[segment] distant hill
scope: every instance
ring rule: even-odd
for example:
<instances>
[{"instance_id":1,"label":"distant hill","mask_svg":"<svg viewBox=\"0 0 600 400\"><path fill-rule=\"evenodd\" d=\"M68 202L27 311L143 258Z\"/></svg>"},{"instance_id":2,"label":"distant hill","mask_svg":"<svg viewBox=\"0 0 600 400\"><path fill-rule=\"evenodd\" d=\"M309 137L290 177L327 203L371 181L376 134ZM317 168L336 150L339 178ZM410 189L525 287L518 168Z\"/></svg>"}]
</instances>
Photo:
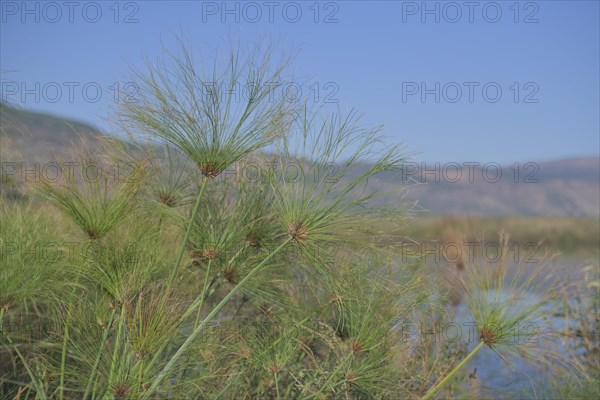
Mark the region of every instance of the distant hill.
<instances>
[{"instance_id":1,"label":"distant hill","mask_svg":"<svg viewBox=\"0 0 600 400\"><path fill-rule=\"evenodd\" d=\"M370 183L374 189L391 190L411 184L404 200L417 201L419 208L436 215L477 216L509 216L514 215L600 217L600 157L590 157L539 162L530 164L520 163L517 176L515 166L500 166L502 176L495 182L496 171L492 166L486 170L474 166L470 171L468 166L458 163L461 168L460 175L455 165L426 163L424 172L421 164L408 164L406 175L399 177L384 176L375 182ZM80 141L80 137L86 138L93 143L95 135L101 135L100 131L87 124L44 114L22 110L0 103L0 127L2 134L2 161L48 162L60 158L68 157L69 151Z\"/></svg>"},{"instance_id":2,"label":"distant hill","mask_svg":"<svg viewBox=\"0 0 600 400\"><path fill-rule=\"evenodd\" d=\"M68 157L68 152L79 143L82 137L93 142L95 137L102 134L99 130L87 124L46 114L24 110L0 103L0 131L2 135L3 157L7 153L11 154L12 161L24 161L28 163L38 162L42 163L61 158Z\"/></svg>"},{"instance_id":3,"label":"distant hill","mask_svg":"<svg viewBox=\"0 0 600 400\"><path fill-rule=\"evenodd\" d=\"M418 200L421 207L436 214L480 216L499 216L516 215L539 216L580 216L600 217L600 158L596 157L585 158L569 159L531 163L519 163L517 173L514 165L501 167L502 176L496 181L496 168L489 168L487 177L483 175L485 171L481 168L473 168L471 172L472 182L470 181L468 168L463 166L461 179L454 182L458 176L455 168L449 168L446 174L439 172L439 183L431 172L425 176L421 170L414 174L415 181L424 183L415 186L408 192L407 199ZM435 169L427 164L427 171ZM440 170L445 166L441 163Z\"/></svg>"}]
</instances>

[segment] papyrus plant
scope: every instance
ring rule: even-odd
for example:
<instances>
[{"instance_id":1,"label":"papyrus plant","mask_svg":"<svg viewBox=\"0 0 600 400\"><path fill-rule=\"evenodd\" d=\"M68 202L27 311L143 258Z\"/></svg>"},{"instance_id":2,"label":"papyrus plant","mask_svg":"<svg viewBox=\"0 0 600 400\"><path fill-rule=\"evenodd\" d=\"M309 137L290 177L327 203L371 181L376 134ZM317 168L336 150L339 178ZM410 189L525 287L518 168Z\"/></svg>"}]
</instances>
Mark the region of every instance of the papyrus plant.
<instances>
[{"instance_id":1,"label":"papyrus plant","mask_svg":"<svg viewBox=\"0 0 600 400\"><path fill-rule=\"evenodd\" d=\"M280 156L275 158L270 178L275 199L276 215L281 226L300 253L309 258L319 253L318 248L342 245L348 247L357 243L359 248L365 248L375 241L383 241L388 235L377 229L385 221L395 221L405 215L398 193L382 190L375 190L367 186L385 174L392 177L402 170L402 164L406 159L401 146L385 146L381 127L365 128L360 124L360 115L353 111L346 113L340 111L326 115L305 108L295 121L295 130L279 142Z\"/></svg>"},{"instance_id":2,"label":"papyrus plant","mask_svg":"<svg viewBox=\"0 0 600 400\"><path fill-rule=\"evenodd\" d=\"M446 383L478 352L485 347L495 352L502 359L508 363L511 357L518 357L530 362L542 362L545 358L545 352L540 339L548 335L548 319L551 314L548 309L557 298L559 294L557 277L553 274L548 263L540 261L534 268L526 268L526 264L520 264L510 269L511 254L507 235L501 233L498 244L499 251L494 263L476 263L468 265L460 281L464 294L465 303L472 316L477 328L477 344L469 354L451 371L434 385L422 399L430 399Z\"/></svg>"},{"instance_id":3,"label":"papyrus plant","mask_svg":"<svg viewBox=\"0 0 600 400\"><path fill-rule=\"evenodd\" d=\"M180 41L179 53L165 50L166 55L155 62L146 61L146 71L135 71L132 78L139 92L134 101L124 103L119 115L125 129L132 134L141 134L161 144L168 143L182 150L196 165L204 177L172 275L168 282L173 281L179 270L197 211L208 180L217 177L226 169L252 152L265 146L286 133L291 119L290 112L294 105L284 97L281 88L285 81L289 59L276 60L273 49L268 45L258 45L248 51L234 46L220 60L221 54L217 54L212 65L201 66L194 57L190 49Z\"/></svg>"},{"instance_id":4,"label":"papyrus plant","mask_svg":"<svg viewBox=\"0 0 600 400\"><path fill-rule=\"evenodd\" d=\"M3 203L0 207L0 262L2 266L0 270L0 311L3 311L14 305L31 298L38 293L48 275L52 272L53 266L52 257L44 256L44 245L53 244L54 237L51 229L52 223L50 219L37 213L30 204L22 205Z\"/></svg>"},{"instance_id":5,"label":"papyrus plant","mask_svg":"<svg viewBox=\"0 0 600 400\"><path fill-rule=\"evenodd\" d=\"M376 179L379 174L398 172L403 159L399 147L383 148L380 129L362 129L356 114L352 113L348 115L334 114L319 120L316 114L306 110L296 117L293 130L288 137L282 138L281 150L265 168L263 177L268 180L270 190L274 196L273 214L277 217L273 230L281 233L274 247L263 259L247 269L244 275L234 280L235 284L227 293L195 327L193 331L171 358L151 387L148 394L157 389L161 381L175 369L179 358L186 353L203 330L238 292L247 286L252 279L269 265L279 253L288 252L294 249L314 262L314 266L322 266L320 257L314 258L315 250L327 243L346 243L352 240L351 232L364 232L365 227L376 224L378 220L387 218L390 214L382 212L383 207L369 207L368 202L376 197L376 193L365 190L364 186L371 179ZM297 164L307 169L312 159L319 165L340 165L339 169L330 181L316 181L307 176L289 183L283 173L290 164ZM363 159L372 163L364 172L356 173L356 168ZM219 238L214 236L216 243L226 243L229 236ZM296 141L303 152L295 152L292 141ZM201 254L206 258L217 256L216 252ZM201 293L205 293L207 280ZM195 301L194 306L203 302ZM236 230L230 229L232 236Z\"/></svg>"},{"instance_id":6,"label":"papyrus plant","mask_svg":"<svg viewBox=\"0 0 600 400\"><path fill-rule=\"evenodd\" d=\"M143 163L136 165L125 178L114 173L113 167L99 163L91 158L83 157L69 164L73 165L60 174L60 180L50 180L43 177L38 181L31 183L36 194L58 208L79 227L87 239L92 240L100 239L117 226L134 206L134 200L139 193L144 182L145 172Z\"/></svg>"},{"instance_id":7,"label":"papyrus plant","mask_svg":"<svg viewBox=\"0 0 600 400\"><path fill-rule=\"evenodd\" d=\"M59 209L73 222L80 228L90 245L104 237L119 224L134 207L134 200L141 190L144 179L144 172L143 163L137 164L128 177L122 177L101 160L86 157L82 157L65 173L61 174L59 181L51 181L44 177L32 184L35 193ZM67 348L72 320L72 310L73 300L77 290L80 279L80 272L76 270L76 278L69 298L63 299L67 305L67 317L64 323L61 363L59 400L64 398L64 385L67 357Z\"/></svg>"}]
</instances>

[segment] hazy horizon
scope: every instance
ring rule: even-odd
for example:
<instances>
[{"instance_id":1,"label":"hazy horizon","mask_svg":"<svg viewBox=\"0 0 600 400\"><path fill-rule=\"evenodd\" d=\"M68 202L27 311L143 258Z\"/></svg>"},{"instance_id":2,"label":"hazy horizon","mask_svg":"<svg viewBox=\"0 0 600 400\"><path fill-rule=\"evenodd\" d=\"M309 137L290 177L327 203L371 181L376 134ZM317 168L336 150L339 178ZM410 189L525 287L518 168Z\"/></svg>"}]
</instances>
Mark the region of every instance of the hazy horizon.
<instances>
[{"instance_id":1,"label":"hazy horizon","mask_svg":"<svg viewBox=\"0 0 600 400\"><path fill-rule=\"evenodd\" d=\"M466 160L502 163L548 160L596 155L600 147L599 52L599 3L583 1L522 2L518 3L475 2L469 8L459 2L272 2L127 2L113 3L75 2L72 9L61 3L3 1L0 29L2 99L30 109L84 121L104 130L113 129L106 121L118 90L126 90L128 66L141 67L144 56L154 59L161 53L161 44L171 49L176 36L185 36L198 54L212 56L217 45L223 47L230 38L251 46L258 38L270 37L277 44L276 50L295 54L292 71L296 80L290 84L325 107L355 108L364 113L367 126L383 124L393 143L403 143L416 160L448 162Z\"/></svg>"}]
</instances>

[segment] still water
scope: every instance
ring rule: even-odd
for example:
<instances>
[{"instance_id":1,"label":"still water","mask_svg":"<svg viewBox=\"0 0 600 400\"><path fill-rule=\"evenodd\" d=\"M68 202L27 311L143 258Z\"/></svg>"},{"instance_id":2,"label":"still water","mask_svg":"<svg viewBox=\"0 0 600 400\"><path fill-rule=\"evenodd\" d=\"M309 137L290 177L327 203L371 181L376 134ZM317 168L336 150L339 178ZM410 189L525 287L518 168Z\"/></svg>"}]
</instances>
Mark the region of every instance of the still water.
<instances>
[{"instance_id":1,"label":"still water","mask_svg":"<svg viewBox=\"0 0 600 400\"><path fill-rule=\"evenodd\" d=\"M550 394L551 383L548 372L559 365L558 359L550 359L547 364L525 362L521 357L502 357L495 351L485 346L463 367L463 373L468 372L475 377L465 384L465 391L473 396L484 398L544 398ZM514 328L514 341L524 342L538 353L562 355L569 357L570 352L581 353L575 347L575 340L565 338L565 331L575 332L576 327L571 319L565 319L562 305L558 302L547 306L543 309L549 317L545 320L536 321L534 325L523 326ZM556 278L563 284L574 286L566 293L575 293L575 287L583 290L577 298L565 296L561 301L567 301L573 306L577 304L589 306L594 302L589 285L591 276L588 271L598 271L598 258L570 257L561 257L550 262ZM478 336L473 317L463 299L459 299L449 310L453 315L451 324L440 330L440 340L461 341L468 347L468 352L478 344ZM541 296L534 292L519 293L519 301L514 304L515 311L540 301ZM501 302L509 294L504 290L496 293L488 292L482 294L482 299L488 296ZM508 281L511 279L511 269L535 267L521 264L509 265ZM437 264L434 268L443 267Z\"/></svg>"}]
</instances>

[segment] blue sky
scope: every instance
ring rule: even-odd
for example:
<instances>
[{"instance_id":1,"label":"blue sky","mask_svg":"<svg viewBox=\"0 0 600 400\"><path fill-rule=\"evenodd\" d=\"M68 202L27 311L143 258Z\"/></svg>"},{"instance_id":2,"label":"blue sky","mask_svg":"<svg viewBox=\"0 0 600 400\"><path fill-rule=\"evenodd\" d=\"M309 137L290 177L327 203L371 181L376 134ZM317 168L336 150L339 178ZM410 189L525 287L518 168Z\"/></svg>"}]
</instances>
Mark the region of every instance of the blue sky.
<instances>
[{"instance_id":1,"label":"blue sky","mask_svg":"<svg viewBox=\"0 0 600 400\"><path fill-rule=\"evenodd\" d=\"M365 114L365 125L383 125L391 143L404 142L416 161L463 162L469 161L510 163L599 154L600 142L600 62L599 1L412 2L408 1L284 1L230 2L217 1L29 2L1 0L0 62L3 98L16 105L81 120L109 130L110 110L115 101L115 87L127 83L128 66L140 66L143 56L156 57L161 53L161 43L172 44L174 35L184 34L197 52L209 55L230 36L249 43L269 35L285 51L298 50L292 69L305 94L310 94L317 102L338 101L341 108L355 108Z\"/></svg>"}]
</instances>

